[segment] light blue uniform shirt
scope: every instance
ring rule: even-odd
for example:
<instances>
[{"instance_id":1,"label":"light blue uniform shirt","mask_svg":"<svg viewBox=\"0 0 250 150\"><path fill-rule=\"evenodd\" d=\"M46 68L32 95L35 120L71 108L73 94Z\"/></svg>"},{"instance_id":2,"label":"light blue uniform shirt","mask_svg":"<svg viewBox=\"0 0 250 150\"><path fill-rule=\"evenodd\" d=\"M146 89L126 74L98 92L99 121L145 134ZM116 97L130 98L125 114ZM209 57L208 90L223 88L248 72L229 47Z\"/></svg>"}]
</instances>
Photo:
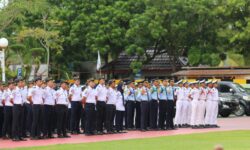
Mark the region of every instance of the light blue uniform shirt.
<instances>
[{"instance_id":1,"label":"light blue uniform shirt","mask_svg":"<svg viewBox=\"0 0 250 150\"><path fill-rule=\"evenodd\" d=\"M140 97L141 101L150 101L151 100L150 91L148 88L144 87L142 87L142 90L146 91L145 92L143 95L141 92Z\"/></svg>"},{"instance_id":2,"label":"light blue uniform shirt","mask_svg":"<svg viewBox=\"0 0 250 150\"><path fill-rule=\"evenodd\" d=\"M166 87L164 86L160 86L159 100L167 100L167 94Z\"/></svg>"},{"instance_id":3,"label":"light blue uniform shirt","mask_svg":"<svg viewBox=\"0 0 250 150\"><path fill-rule=\"evenodd\" d=\"M175 88L171 86L168 86L167 89L167 99L170 100L174 100L174 94Z\"/></svg>"},{"instance_id":4,"label":"light blue uniform shirt","mask_svg":"<svg viewBox=\"0 0 250 150\"><path fill-rule=\"evenodd\" d=\"M151 92L151 96L152 100L158 100L158 88L156 86L152 86L150 90Z\"/></svg>"},{"instance_id":5,"label":"light blue uniform shirt","mask_svg":"<svg viewBox=\"0 0 250 150\"><path fill-rule=\"evenodd\" d=\"M131 88L127 89L127 91L125 93L125 100L130 101L135 101L136 99L136 90L130 87Z\"/></svg>"}]
</instances>

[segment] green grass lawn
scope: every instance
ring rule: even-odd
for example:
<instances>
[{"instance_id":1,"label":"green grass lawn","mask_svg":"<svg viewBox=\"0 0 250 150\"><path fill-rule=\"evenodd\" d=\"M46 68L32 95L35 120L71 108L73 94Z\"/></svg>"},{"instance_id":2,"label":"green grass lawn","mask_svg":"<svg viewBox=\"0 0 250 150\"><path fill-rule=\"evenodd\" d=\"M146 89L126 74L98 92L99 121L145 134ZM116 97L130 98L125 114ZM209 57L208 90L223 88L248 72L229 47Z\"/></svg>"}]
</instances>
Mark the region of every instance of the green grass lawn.
<instances>
[{"instance_id":1,"label":"green grass lawn","mask_svg":"<svg viewBox=\"0 0 250 150\"><path fill-rule=\"evenodd\" d=\"M224 146L225 150L250 150L250 131L244 131L234 131L220 132L206 133L186 135L181 135L162 137L154 138L138 139L122 140L118 141L102 142L93 143L73 144L66 144L50 146L40 147L23 148L19 148L19 150L59 150L71 149L72 150L130 150L212 150L215 145L220 144Z\"/></svg>"}]
</instances>

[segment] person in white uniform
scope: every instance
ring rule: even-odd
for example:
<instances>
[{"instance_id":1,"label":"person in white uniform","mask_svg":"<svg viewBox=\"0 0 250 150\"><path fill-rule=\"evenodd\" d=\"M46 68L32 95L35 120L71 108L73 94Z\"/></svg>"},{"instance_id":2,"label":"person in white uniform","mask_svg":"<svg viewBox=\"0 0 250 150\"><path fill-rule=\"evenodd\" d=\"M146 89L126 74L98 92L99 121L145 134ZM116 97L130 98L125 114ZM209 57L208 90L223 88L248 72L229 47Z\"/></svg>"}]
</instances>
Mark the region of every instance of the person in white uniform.
<instances>
[{"instance_id":1,"label":"person in white uniform","mask_svg":"<svg viewBox=\"0 0 250 150\"><path fill-rule=\"evenodd\" d=\"M213 83L213 88L214 92L213 93L213 101L211 109L213 113L211 117L211 127L218 128L220 127L217 125L217 122L218 110L219 96L219 92L217 88L218 84L217 86L217 82L219 81L215 80L211 83Z\"/></svg>"},{"instance_id":2,"label":"person in white uniform","mask_svg":"<svg viewBox=\"0 0 250 150\"><path fill-rule=\"evenodd\" d=\"M198 115L199 115L198 113L199 109L198 111L199 105L198 107L199 103L200 92L199 87L199 81L195 81L197 82L193 82L194 86L194 87L191 91L189 97L191 100L191 106L192 104L191 109L192 107L191 116L191 127L194 129L198 128L199 123L198 120Z\"/></svg>"},{"instance_id":3,"label":"person in white uniform","mask_svg":"<svg viewBox=\"0 0 250 150\"><path fill-rule=\"evenodd\" d=\"M105 84L105 80L104 78L100 78L99 81L99 83L96 88L97 94L97 102L96 107L97 111L96 114L97 122L96 120L97 125L96 126L97 130L97 134L103 134L104 125L105 121L106 108L107 94L108 89Z\"/></svg>"},{"instance_id":4,"label":"person in white uniform","mask_svg":"<svg viewBox=\"0 0 250 150\"><path fill-rule=\"evenodd\" d=\"M182 118L182 122L181 120L182 127L189 127L190 122L189 121L189 116L190 118L189 114L190 115L189 111L190 107L189 103L190 99L189 101L189 96L190 92L189 83L186 81L184 84L184 94L183 99L184 97L183 103L183 107Z\"/></svg>"},{"instance_id":5,"label":"person in white uniform","mask_svg":"<svg viewBox=\"0 0 250 150\"><path fill-rule=\"evenodd\" d=\"M205 127L208 128L212 125L212 117L213 111L212 113L213 102L213 98L214 92L213 85L211 80L210 80L206 82L207 86L207 91L206 106L205 121Z\"/></svg>"},{"instance_id":6,"label":"person in white uniform","mask_svg":"<svg viewBox=\"0 0 250 150\"><path fill-rule=\"evenodd\" d=\"M84 90L82 94L83 98L83 102L85 110L85 134L86 136L90 136L96 134L94 133L95 127L95 110L97 98L97 93L95 87L94 79L89 79L88 82L88 87Z\"/></svg>"},{"instance_id":7,"label":"person in white uniform","mask_svg":"<svg viewBox=\"0 0 250 150\"><path fill-rule=\"evenodd\" d=\"M25 140L22 136L23 131L22 130L23 124L22 126L23 122L24 108L23 110L24 99L23 99L21 91L22 91L22 87L23 83L21 82L24 82L23 79L16 79L15 81L17 85L13 91L12 93L13 109L13 115L12 132L12 140L15 141L25 141Z\"/></svg>"},{"instance_id":8,"label":"person in white uniform","mask_svg":"<svg viewBox=\"0 0 250 150\"><path fill-rule=\"evenodd\" d=\"M118 84L117 89L117 96L116 107L115 120L116 132L121 133L119 132L123 132L123 124L124 118L125 108L124 104L123 85L124 83L122 81Z\"/></svg>"},{"instance_id":9,"label":"person in white uniform","mask_svg":"<svg viewBox=\"0 0 250 150\"><path fill-rule=\"evenodd\" d=\"M78 77L74 77L74 81L75 79L73 86L70 87L69 92L69 98L71 105L71 110L70 125L71 133L74 134L80 134L80 120L82 108L82 102L81 104L82 96L82 87L80 85L80 78Z\"/></svg>"},{"instance_id":10,"label":"person in white uniform","mask_svg":"<svg viewBox=\"0 0 250 150\"><path fill-rule=\"evenodd\" d=\"M55 100L56 104L55 107L57 118L57 132L58 138L68 138L71 136L68 136L66 132L67 120L67 111L69 102L68 97L67 84L69 84L65 81L62 81L61 83L61 87L60 89L56 91L55 96Z\"/></svg>"},{"instance_id":11,"label":"person in white uniform","mask_svg":"<svg viewBox=\"0 0 250 150\"><path fill-rule=\"evenodd\" d=\"M42 115L43 99L44 89L42 87L42 83L43 85L42 79L39 77L38 76L35 80L35 82L36 86L32 88L31 92L28 94L28 98L30 102L32 105L32 124L31 135L31 139L34 140L42 139L41 133L42 129Z\"/></svg>"},{"instance_id":12,"label":"person in white uniform","mask_svg":"<svg viewBox=\"0 0 250 150\"><path fill-rule=\"evenodd\" d=\"M200 89L199 87L200 94L198 104L198 122L199 126L197 127L201 128L204 128L204 124L205 114L206 106L207 92L206 87L205 80L201 80L203 81L200 81Z\"/></svg>"},{"instance_id":13,"label":"person in white uniform","mask_svg":"<svg viewBox=\"0 0 250 150\"><path fill-rule=\"evenodd\" d=\"M2 138L2 130L4 118L4 110L2 98L3 94L3 85L4 84L0 83L0 138Z\"/></svg>"},{"instance_id":14,"label":"person in white uniform","mask_svg":"<svg viewBox=\"0 0 250 150\"><path fill-rule=\"evenodd\" d=\"M176 89L175 94L177 98L176 105L176 109L175 122L175 126L178 127L182 127L183 116L185 115L183 115L184 111L184 93L183 80L178 81L176 84L178 84L178 88Z\"/></svg>"},{"instance_id":15,"label":"person in white uniform","mask_svg":"<svg viewBox=\"0 0 250 150\"><path fill-rule=\"evenodd\" d=\"M106 117L105 121L107 133L110 134L114 133L114 131L113 127L115 114L117 99L117 92L115 88L116 84L115 86L115 80L111 80L108 82L109 88L107 94L107 99L106 110L106 114L105 118Z\"/></svg>"},{"instance_id":16,"label":"person in white uniform","mask_svg":"<svg viewBox=\"0 0 250 150\"><path fill-rule=\"evenodd\" d=\"M11 100L13 97L12 93L15 87L14 84L13 80L9 80L11 81L8 81L8 85L5 90L3 94L2 101L2 102L4 106L4 119L2 132L3 136L3 139L8 139L12 137L11 129L12 125L12 121L13 113L12 108L13 110L13 101Z\"/></svg>"},{"instance_id":17,"label":"person in white uniform","mask_svg":"<svg viewBox=\"0 0 250 150\"><path fill-rule=\"evenodd\" d=\"M54 80L52 78L48 78L44 81L46 81L47 85L45 89L44 90L44 98L43 115L43 134L44 138L54 138L52 134L53 127L54 123L54 120L52 120L56 117L54 117L55 101L55 93L56 91L54 89Z\"/></svg>"}]
</instances>

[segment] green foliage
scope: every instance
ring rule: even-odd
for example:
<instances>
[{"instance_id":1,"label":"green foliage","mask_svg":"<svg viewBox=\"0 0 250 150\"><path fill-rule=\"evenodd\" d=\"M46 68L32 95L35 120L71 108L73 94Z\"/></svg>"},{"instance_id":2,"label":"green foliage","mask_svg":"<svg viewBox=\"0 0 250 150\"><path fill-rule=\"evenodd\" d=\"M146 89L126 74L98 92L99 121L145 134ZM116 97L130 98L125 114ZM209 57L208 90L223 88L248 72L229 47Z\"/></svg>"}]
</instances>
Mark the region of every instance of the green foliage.
<instances>
[{"instance_id":1,"label":"green foliage","mask_svg":"<svg viewBox=\"0 0 250 150\"><path fill-rule=\"evenodd\" d=\"M231 60L234 64L243 65L249 65L250 34L250 1L246 0L229 0L225 1L217 0L133 0L91 0L80 1L64 0L34 0L27 2L27 0L13 0L5 7L0 9L0 36L6 36L10 41L10 55L8 58L10 62L17 62L13 55L18 55L18 63L27 64L31 63L30 58L32 55L30 49L35 48L43 48L47 55L41 55L40 61L46 60L47 64L53 66L60 64L60 68L52 67L51 74L56 73L62 75L67 67L66 74L70 74L69 66L73 65L73 68L77 68L77 62L83 61L96 60L98 50L100 51L102 59L105 63L109 62L110 58L115 59L123 51L130 55L139 55L138 59L130 65L134 72L140 70L143 64L147 63L157 55L167 53L176 59L180 56L188 56L190 66L196 66L200 64L215 66L228 59L219 54L225 53L229 55ZM154 50L153 56L145 53L146 48ZM176 66L175 61L171 61L173 68Z\"/></svg>"},{"instance_id":2,"label":"green foliage","mask_svg":"<svg viewBox=\"0 0 250 150\"><path fill-rule=\"evenodd\" d=\"M199 48L193 47L188 51L188 54L189 64L193 66L196 65L198 65L200 63L201 55L201 50Z\"/></svg>"}]
</instances>

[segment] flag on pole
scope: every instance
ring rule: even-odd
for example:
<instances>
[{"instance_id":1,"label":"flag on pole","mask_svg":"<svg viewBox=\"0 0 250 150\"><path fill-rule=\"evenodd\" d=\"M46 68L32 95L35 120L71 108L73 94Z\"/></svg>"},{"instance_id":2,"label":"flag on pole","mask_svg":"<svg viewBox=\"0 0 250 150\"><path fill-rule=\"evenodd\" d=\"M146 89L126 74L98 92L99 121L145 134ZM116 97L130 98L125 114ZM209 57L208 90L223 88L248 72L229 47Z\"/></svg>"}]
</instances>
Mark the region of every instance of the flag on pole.
<instances>
[{"instance_id":1,"label":"flag on pole","mask_svg":"<svg viewBox=\"0 0 250 150\"><path fill-rule=\"evenodd\" d=\"M97 64L96 69L99 71L101 67L101 59L99 51L98 52Z\"/></svg>"}]
</instances>

